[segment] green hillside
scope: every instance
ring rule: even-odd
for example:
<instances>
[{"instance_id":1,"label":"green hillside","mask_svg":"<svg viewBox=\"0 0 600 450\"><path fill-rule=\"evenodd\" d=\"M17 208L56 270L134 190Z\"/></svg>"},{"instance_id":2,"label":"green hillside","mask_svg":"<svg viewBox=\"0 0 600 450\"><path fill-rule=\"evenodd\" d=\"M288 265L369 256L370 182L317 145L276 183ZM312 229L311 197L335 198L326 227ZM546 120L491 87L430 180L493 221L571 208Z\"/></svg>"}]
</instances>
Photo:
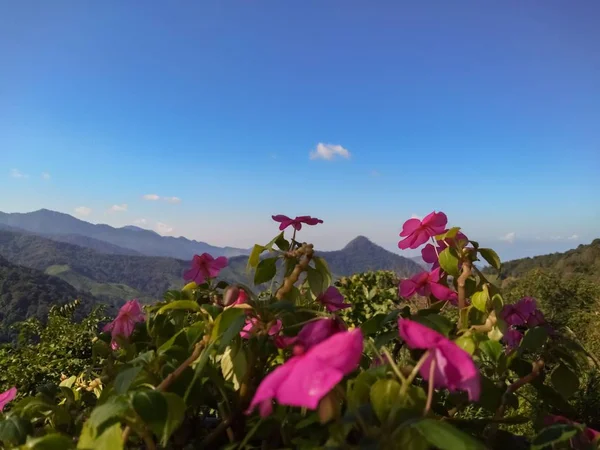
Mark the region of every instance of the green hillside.
<instances>
[{"instance_id":1,"label":"green hillside","mask_svg":"<svg viewBox=\"0 0 600 450\"><path fill-rule=\"evenodd\" d=\"M585 245L580 245L575 249L562 253L555 253L513 260L503 263L501 271L501 279L519 278L533 269L543 269L552 271L558 273L563 277L567 278L575 275L579 275L591 281L600 282L600 239L596 239L589 244Z\"/></svg>"}]
</instances>

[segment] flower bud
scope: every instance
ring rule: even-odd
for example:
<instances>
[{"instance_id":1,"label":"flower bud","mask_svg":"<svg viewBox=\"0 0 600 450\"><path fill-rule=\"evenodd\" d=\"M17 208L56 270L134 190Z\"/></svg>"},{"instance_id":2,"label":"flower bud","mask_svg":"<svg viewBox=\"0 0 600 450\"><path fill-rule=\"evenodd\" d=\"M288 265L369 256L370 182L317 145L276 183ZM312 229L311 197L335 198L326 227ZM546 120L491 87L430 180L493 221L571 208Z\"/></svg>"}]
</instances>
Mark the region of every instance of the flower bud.
<instances>
[{"instance_id":1,"label":"flower bud","mask_svg":"<svg viewBox=\"0 0 600 450\"><path fill-rule=\"evenodd\" d=\"M237 286L233 285L226 288L223 295L223 301L222 299L223 306L228 306L235 302L239 295L240 290Z\"/></svg>"}]
</instances>

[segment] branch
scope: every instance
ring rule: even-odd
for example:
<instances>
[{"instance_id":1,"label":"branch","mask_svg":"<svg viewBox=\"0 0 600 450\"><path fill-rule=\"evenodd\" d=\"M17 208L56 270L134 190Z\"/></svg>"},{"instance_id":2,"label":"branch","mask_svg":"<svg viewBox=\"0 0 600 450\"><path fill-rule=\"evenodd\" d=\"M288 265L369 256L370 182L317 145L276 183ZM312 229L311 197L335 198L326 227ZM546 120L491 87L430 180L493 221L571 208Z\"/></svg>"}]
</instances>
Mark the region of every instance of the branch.
<instances>
[{"instance_id":1,"label":"branch","mask_svg":"<svg viewBox=\"0 0 600 450\"><path fill-rule=\"evenodd\" d=\"M462 265L462 271L457 281L458 299L459 317L459 321L458 328L461 329L466 328L468 324L466 318L465 311L466 303L466 280L471 276L472 272L472 262L467 258Z\"/></svg>"},{"instance_id":2,"label":"branch","mask_svg":"<svg viewBox=\"0 0 600 450\"><path fill-rule=\"evenodd\" d=\"M312 244L303 244L300 248L293 252L291 256L300 255L301 259L299 263L294 268L291 274L287 277L285 277L283 285L276 292L275 296L278 300L282 300L291 290L293 286L298 280L301 273L307 269L314 253L313 246Z\"/></svg>"}]
</instances>

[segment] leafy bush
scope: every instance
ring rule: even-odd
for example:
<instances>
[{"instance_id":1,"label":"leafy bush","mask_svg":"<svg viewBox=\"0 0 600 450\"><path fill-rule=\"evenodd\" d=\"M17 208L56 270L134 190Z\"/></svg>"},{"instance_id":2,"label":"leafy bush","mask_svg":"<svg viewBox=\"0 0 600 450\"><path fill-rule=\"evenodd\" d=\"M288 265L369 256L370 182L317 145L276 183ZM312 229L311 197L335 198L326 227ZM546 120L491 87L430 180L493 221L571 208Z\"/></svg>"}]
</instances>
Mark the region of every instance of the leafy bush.
<instances>
[{"instance_id":1,"label":"leafy bush","mask_svg":"<svg viewBox=\"0 0 600 450\"><path fill-rule=\"evenodd\" d=\"M35 394L22 384L27 374L15 375L19 390L27 389L29 395L10 403L13 391L0 395L0 404L9 404L0 424L0 440L6 448L77 449L169 448L274 449L278 448L417 449L595 448L597 433L581 423L585 411L576 409L576 391L585 384L594 390L588 354L571 336L562 332L544 316L530 296L507 304L499 289L473 264L481 258L497 269L501 267L497 254L449 227L444 213L432 213L421 221L412 218L404 224L400 248L423 248L424 256L434 260L434 270L397 282L389 273L371 273L339 280L335 287L326 261L315 254L314 246L296 240L296 234L303 226L321 223L317 218L275 216L282 230L290 226L295 230L290 240L282 232L266 245L256 245L248 259L248 270L253 272L255 285L271 286L257 295L248 287L215 280L228 261L205 254L194 256L184 289L167 291L163 301L142 308L137 301L129 301L94 340L88 332L98 319L79 325L63 322L65 329L80 326L79 337L64 338L43 333L55 327L52 317L46 329L36 328L44 349L52 339L66 351L84 352L81 366L63 357L65 367L39 368L51 381L64 372L60 385L46 385Z\"/></svg>"}]
</instances>

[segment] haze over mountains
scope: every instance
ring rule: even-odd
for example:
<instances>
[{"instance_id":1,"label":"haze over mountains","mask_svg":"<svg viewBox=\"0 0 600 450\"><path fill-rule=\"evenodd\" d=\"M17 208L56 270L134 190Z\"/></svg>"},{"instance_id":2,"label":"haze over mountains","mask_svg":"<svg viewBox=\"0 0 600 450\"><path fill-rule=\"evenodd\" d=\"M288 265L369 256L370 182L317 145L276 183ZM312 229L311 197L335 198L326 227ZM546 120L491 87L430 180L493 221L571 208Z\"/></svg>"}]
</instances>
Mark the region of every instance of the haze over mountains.
<instances>
[{"instance_id":1,"label":"haze over mountains","mask_svg":"<svg viewBox=\"0 0 600 450\"><path fill-rule=\"evenodd\" d=\"M118 228L103 224L93 224L76 218L70 215L45 209L41 209L30 213L8 213L0 212L0 224L46 236L52 239L71 243L103 252L108 253L135 254L170 257L182 259L191 259L193 255L207 252L215 256L233 256L249 254L249 250L229 247L216 247L204 242L200 242L182 237L172 237L162 236L153 231L133 226Z\"/></svg>"}]
</instances>

